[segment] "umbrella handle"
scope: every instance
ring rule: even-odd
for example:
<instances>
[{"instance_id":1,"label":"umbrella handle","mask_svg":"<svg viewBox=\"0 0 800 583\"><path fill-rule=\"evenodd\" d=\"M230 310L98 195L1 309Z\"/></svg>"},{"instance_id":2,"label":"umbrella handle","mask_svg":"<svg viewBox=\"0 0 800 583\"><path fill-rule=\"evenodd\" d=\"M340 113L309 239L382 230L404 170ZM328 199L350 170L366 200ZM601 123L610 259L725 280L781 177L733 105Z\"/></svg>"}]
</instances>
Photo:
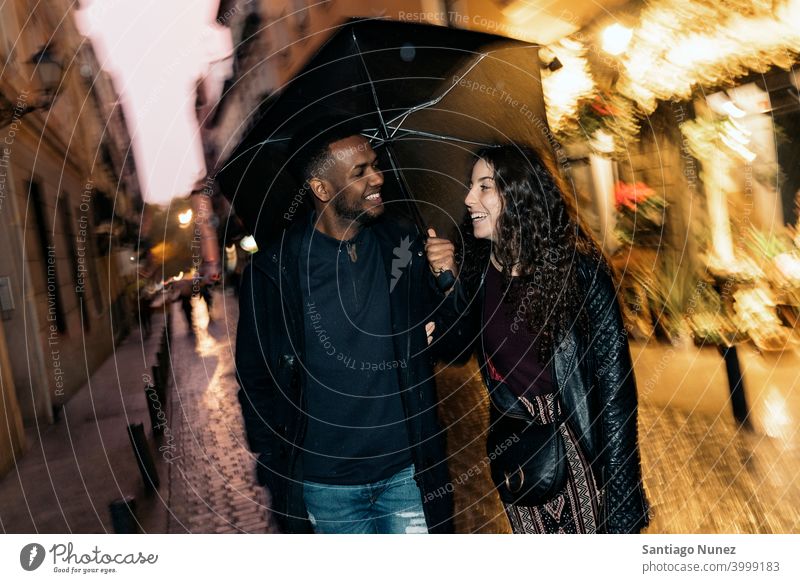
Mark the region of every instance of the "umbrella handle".
<instances>
[{"instance_id":1,"label":"umbrella handle","mask_svg":"<svg viewBox=\"0 0 800 583\"><path fill-rule=\"evenodd\" d=\"M437 287L441 290L439 291L445 292L451 288L455 282L455 277L452 271L448 269L442 272L435 276Z\"/></svg>"},{"instance_id":2,"label":"umbrella handle","mask_svg":"<svg viewBox=\"0 0 800 583\"><path fill-rule=\"evenodd\" d=\"M453 270L447 269L440 272L434 272L434 277L438 288L443 292L447 292L454 284L456 280ZM424 234L424 238L427 240L428 227L422 222L423 220L418 208L414 204L413 207L417 212L420 225L420 232Z\"/></svg>"}]
</instances>

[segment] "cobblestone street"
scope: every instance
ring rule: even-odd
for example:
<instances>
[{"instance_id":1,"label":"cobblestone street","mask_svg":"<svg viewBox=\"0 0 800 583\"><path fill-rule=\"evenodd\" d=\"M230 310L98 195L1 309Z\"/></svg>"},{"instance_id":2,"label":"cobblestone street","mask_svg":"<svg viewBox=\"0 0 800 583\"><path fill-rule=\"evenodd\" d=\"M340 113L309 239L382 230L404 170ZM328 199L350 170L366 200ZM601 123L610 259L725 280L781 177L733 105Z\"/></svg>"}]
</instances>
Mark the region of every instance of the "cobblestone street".
<instances>
[{"instance_id":1,"label":"cobblestone street","mask_svg":"<svg viewBox=\"0 0 800 583\"><path fill-rule=\"evenodd\" d=\"M136 494L141 531L179 533L274 532L267 493L255 484L253 458L245 442L234 374L233 355L238 308L236 299L216 291L210 323L204 302L195 302L196 334L190 334L180 309L173 305L173 331L169 348L172 370L168 429L157 439L147 431L162 483L156 494L145 495L124 426L146 419L146 404L140 381L157 347L156 334L142 343L136 331L66 407L58 424L28 431L29 451L12 472L0 480L0 525L5 532L111 532L107 505L113 498ZM738 429L731 413L724 364L714 348L632 345L640 396L640 437L645 484L654 513L649 533L794 533L800 531L800 434L800 399L795 375L800 366L796 353L762 355L744 345L739 352L751 411L752 430ZM490 483L484 448L489 403L472 361L468 366L439 371L440 418L448 428L448 452L456 504L456 528L459 533L508 533L509 525Z\"/></svg>"},{"instance_id":2,"label":"cobblestone street","mask_svg":"<svg viewBox=\"0 0 800 583\"><path fill-rule=\"evenodd\" d=\"M797 533L800 529L800 435L797 431L800 407L795 371L799 370L796 353L763 356L746 347L740 350L755 431L738 429L730 410L724 366L715 349L690 347L672 350L663 345L632 345L640 396L639 432L645 485L654 515L647 533ZM467 367L444 370L438 377L443 419L450 427L448 446L456 499L457 525L459 532L507 532L509 528L498 499L492 490L481 437L488 428L488 401L473 361ZM479 471L478 477L464 478L471 467ZM670 362L661 366L667 354Z\"/></svg>"},{"instance_id":3,"label":"cobblestone street","mask_svg":"<svg viewBox=\"0 0 800 583\"><path fill-rule=\"evenodd\" d=\"M183 314L175 313L171 352L175 382L172 393L172 424L177 449L169 469L169 498L171 511L168 527L169 533L224 533L241 532L262 533L274 530L268 520L268 497L265 490L254 483L254 460L249 453L244 436L233 363L238 305L236 298L217 293L211 314L217 317L209 322L205 302L194 302L196 335L190 335Z\"/></svg>"},{"instance_id":4,"label":"cobblestone street","mask_svg":"<svg viewBox=\"0 0 800 583\"><path fill-rule=\"evenodd\" d=\"M714 348L672 348L658 344L632 346L640 392L640 435L645 483L654 512L649 533L791 533L800 530L800 481L796 480L800 461L800 435L796 430L800 409L795 376L798 365L796 354L762 355L744 346L740 351L755 431L739 430L730 411L724 365ZM170 497L173 513L169 531L264 531L270 529L263 516L264 494L251 481L252 463L243 440L228 340L235 337L236 306L232 298L225 298L227 320L214 320L205 333L201 306L198 312L200 329L193 347L201 361L191 358L193 343L181 330L177 317L173 345L177 383L174 414L183 420L176 425L183 456L172 468ZM483 439L488 423L487 398L473 363L439 372L440 416L448 431L448 451L456 501L457 532L508 533L508 523L488 478ZM213 312L221 315L223 299L220 295Z\"/></svg>"}]
</instances>

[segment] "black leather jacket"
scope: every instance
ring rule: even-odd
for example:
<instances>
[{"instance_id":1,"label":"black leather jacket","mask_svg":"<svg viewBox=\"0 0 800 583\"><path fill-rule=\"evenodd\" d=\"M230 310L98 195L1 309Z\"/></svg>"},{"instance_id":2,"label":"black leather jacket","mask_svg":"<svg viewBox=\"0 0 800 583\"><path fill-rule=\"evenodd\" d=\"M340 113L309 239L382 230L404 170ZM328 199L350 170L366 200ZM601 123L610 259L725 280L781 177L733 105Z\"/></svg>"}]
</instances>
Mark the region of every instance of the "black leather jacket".
<instances>
[{"instance_id":1,"label":"black leather jacket","mask_svg":"<svg viewBox=\"0 0 800 583\"><path fill-rule=\"evenodd\" d=\"M604 495L600 528L603 533L637 533L649 524L649 508L642 483L640 458L637 435L637 392L627 334L624 327L610 270L606 264L586 256L580 256L578 270L579 285L585 300L583 304L588 318L588 336L581 333L578 326L572 326L556 350L550 366L550 372L560 391L563 415L578 436L579 442L590 463L596 480ZM477 339L473 344L485 383L491 388L479 339L484 287L482 277L474 295L468 323L450 331L446 341L456 345L460 339Z\"/></svg>"}]
</instances>

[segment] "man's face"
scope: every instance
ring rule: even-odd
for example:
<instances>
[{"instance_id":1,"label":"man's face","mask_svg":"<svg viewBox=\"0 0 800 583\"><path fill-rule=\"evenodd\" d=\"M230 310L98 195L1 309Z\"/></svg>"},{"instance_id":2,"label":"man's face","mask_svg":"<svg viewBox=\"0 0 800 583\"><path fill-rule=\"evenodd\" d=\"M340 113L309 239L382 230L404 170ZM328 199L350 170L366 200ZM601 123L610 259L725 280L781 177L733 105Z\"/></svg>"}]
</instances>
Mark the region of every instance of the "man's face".
<instances>
[{"instance_id":1,"label":"man's face","mask_svg":"<svg viewBox=\"0 0 800 583\"><path fill-rule=\"evenodd\" d=\"M330 204L336 215L342 219L365 224L380 216L384 210L381 189L384 181L382 172L378 168L376 155L366 138L357 135L332 143L329 147L335 161L326 178L333 190Z\"/></svg>"}]
</instances>

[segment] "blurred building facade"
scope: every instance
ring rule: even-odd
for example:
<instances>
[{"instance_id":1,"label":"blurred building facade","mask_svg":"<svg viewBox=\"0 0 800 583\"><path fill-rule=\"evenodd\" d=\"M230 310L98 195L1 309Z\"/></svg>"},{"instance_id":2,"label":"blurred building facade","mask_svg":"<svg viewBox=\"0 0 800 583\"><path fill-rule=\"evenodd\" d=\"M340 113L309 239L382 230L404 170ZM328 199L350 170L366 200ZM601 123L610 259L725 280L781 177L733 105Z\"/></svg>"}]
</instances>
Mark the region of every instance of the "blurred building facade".
<instances>
[{"instance_id":1,"label":"blurred building facade","mask_svg":"<svg viewBox=\"0 0 800 583\"><path fill-rule=\"evenodd\" d=\"M0 431L0 475L24 449L23 424L52 423L59 409L109 355L130 324L126 285L130 282L130 269L117 250L139 221L142 203L130 149L130 139L114 87L100 68L88 41L78 33L72 18L72 3L62 0L42 4L28 0L15 0L0 4L0 244L4 251L0 256L0 364L2 375L1 414L12 431ZM44 67L57 70L56 82L48 87ZM123 256L132 264L129 251Z\"/></svg>"},{"instance_id":2,"label":"blurred building facade","mask_svg":"<svg viewBox=\"0 0 800 583\"><path fill-rule=\"evenodd\" d=\"M588 3L577 0L558 0L540 4L521 0L388 0L376 3L352 0L221 0L216 22L230 28L235 50L229 59L218 64L199 87L198 114L202 130L207 167L213 169L233 151L248 128L248 122L262 103L293 78L340 24L354 18L379 18L461 28L544 44L576 31L602 11L625 4L628 0L610 0ZM228 79L220 89L217 82L221 75Z\"/></svg>"}]
</instances>

